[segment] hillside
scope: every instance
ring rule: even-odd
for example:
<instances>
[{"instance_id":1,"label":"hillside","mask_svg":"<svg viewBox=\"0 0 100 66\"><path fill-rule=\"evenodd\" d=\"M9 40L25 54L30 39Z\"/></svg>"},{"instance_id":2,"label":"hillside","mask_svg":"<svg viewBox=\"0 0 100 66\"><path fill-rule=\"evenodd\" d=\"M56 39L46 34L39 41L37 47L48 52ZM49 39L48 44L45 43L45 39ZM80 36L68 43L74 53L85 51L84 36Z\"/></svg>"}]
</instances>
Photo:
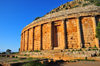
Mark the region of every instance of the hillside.
<instances>
[{"instance_id":1,"label":"hillside","mask_svg":"<svg viewBox=\"0 0 100 66\"><path fill-rule=\"evenodd\" d=\"M99 6L100 6L100 0L74 0L70 2L68 2L52 10L47 14L49 14L57 12L64 10L66 10L78 7L82 7L93 4Z\"/></svg>"},{"instance_id":2,"label":"hillside","mask_svg":"<svg viewBox=\"0 0 100 66\"><path fill-rule=\"evenodd\" d=\"M81 7L88 7L88 5L92 6L90 5L94 6L92 5L96 6L100 6L100 0L74 0L69 2L68 2L50 11L50 12L43 16L44 17L46 17L51 14L58 12L63 11L74 9L76 10L76 8ZM39 19L43 17L37 17L36 17L34 21L38 20ZM84 10L83 8L82 10Z\"/></svg>"}]
</instances>

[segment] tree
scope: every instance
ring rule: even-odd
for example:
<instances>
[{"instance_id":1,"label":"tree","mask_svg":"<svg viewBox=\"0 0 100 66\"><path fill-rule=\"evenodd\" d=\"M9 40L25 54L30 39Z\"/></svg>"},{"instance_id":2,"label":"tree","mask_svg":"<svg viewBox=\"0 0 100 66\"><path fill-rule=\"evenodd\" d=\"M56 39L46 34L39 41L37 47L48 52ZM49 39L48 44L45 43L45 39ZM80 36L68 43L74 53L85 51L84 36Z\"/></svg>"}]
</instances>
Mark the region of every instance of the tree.
<instances>
[{"instance_id":1,"label":"tree","mask_svg":"<svg viewBox=\"0 0 100 66\"><path fill-rule=\"evenodd\" d=\"M95 5L100 6L100 0L86 0L84 1L89 1L90 3L94 3Z\"/></svg>"},{"instance_id":2,"label":"tree","mask_svg":"<svg viewBox=\"0 0 100 66\"><path fill-rule=\"evenodd\" d=\"M42 17L36 17L35 20L36 20Z\"/></svg>"},{"instance_id":3,"label":"tree","mask_svg":"<svg viewBox=\"0 0 100 66\"><path fill-rule=\"evenodd\" d=\"M11 50L9 49L7 49L6 52L6 54L11 54Z\"/></svg>"},{"instance_id":4,"label":"tree","mask_svg":"<svg viewBox=\"0 0 100 66\"><path fill-rule=\"evenodd\" d=\"M96 36L100 41L100 22L98 22L98 24L96 28Z\"/></svg>"},{"instance_id":5,"label":"tree","mask_svg":"<svg viewBox=\"0 0 100 66\"><path fill-rule=\"evenodd\" d=\"M20 52L20 47L18 51Z\"/></svg>"},{"instance_id":6,"label":"tree","mask_svg":"<svg viewBox=\"0 0 100 66\"><path fill-rule=\"evenodd\" d=\"M6 54L6 52L2 52L1 54Z\"/></svg>"}]
</instances>

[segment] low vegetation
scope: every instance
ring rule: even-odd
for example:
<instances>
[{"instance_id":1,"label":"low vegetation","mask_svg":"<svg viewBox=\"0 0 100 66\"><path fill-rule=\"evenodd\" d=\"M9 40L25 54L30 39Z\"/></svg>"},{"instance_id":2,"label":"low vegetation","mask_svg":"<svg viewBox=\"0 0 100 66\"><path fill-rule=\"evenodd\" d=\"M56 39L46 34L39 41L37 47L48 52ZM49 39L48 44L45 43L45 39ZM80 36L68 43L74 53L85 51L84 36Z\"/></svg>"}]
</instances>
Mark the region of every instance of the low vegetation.
<instances>
[{"instance_id":1,"label":"low vegetation","mask_svg":"<svg viewBox=\"0 0 100 66\"><path fill-rule=\"evenodd\" d=\"M90 0L80 1L82 0L78 1L74 0L70 2L68 2L54 9L48 13L47 14L58 12L58 11L70 9L78 7L82 7L93 4L97 6L100 6L100 0Z\"/></svg>"},{"instance_id":2,"label":"low vegetation","mask_svg":"<svg viewBox=\"0 0 100 66\"><path fill-rule=\"evenodd\" d=\"M91 3L97 5L95 6L100 6L100 0L86 0L84 1L89 1Z\"/></svg>"},{"instance_id":3,"label":"low vegetation","mask_svg":"<svg viewBox=\"0 0 100 66\"><path fill-rule=\"evenodd\" d=\"M41 52L38 50L34 50L34 52Z\"/></svg>"},{"instance_id":4,"label":"low vegetation","mask_svg":"<svg viewBox=\"0 0 100 66\"><path fill-rule=\"evenodd\" d=\"M37 20L41 18L42 17L36 17L35 20Z\"/></svg>"},{"instance_id":5,"label":"low vegetation","mask_svg":"<svg viewBox=\"0 0 100 66\"><path fill-rule=\"evenodd\" d=\"M100 22L98 22L98 24L96 28L96 36L100 41Z\"/></svg>"}]
</instances>

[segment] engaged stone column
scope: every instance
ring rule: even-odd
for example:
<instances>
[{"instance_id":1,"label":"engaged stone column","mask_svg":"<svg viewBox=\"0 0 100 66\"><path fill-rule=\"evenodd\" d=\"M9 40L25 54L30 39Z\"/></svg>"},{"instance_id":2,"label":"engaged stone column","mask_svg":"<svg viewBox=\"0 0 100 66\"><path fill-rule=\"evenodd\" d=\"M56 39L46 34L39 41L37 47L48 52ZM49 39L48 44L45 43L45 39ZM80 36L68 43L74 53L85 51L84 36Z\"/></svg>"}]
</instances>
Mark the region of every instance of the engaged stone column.
<instances>
[{"instance_id":1,"label":"engaged stone column","mask_svg":"<svg viewBox=\"0 0 100 66\"><path fill-rule=\"evenodd\" d=\"M80 22L81 22L80 18L77 18L77 27L78 39L78 48L82 48L82 44L81 33L82 33L81 30Z\"/></svg>"},{"instance_id":2,"label":"engaged stone column","mask_svg":"<svg viewBox=\"0 0 100 66\"><path fill-rule=\"evenodd\" d=\"M24 41L23 36L23 32L22 34L21 37L22 35L21 39L22 41L21 40L22 45L22 49L20 50L24 51L24 48L23 39Z\"/></svg>"},{"instance_id":3,"label":"engaged stone column","mask_svg":"<svg viewBox=\"0 0 100 66\"><path fill-rule=\"evenodd\" d=\"M34 26L32 29L32 51L34 51Z\"/></svg>"},{"instance_id":4,"label":"engaged stone column","mask_svg":"<svg viewBox=\"0 0 100 66\"><path fill-rule=\"evenodd\" d=\"M49 22L50 28L50 48L52 51L53 47L53 40L52 42L53 38L53 25L51 24L54 22L51 22L50 24Z\"/></svg>"},{"instance_id":5,"label":"engaged stone column","mask_svg":"<svg viewBox=\"0 0 100 66\"><path fill-rule=\"evenodd\" d=\"M25 51L25 32L23 32L23 42L22 40L23 45L23 49L21 50Z\"/></svg>"},{"instance_id":6,"label":"engaged stone column","mask_svg":"<svg viewBox=\"0 0 100 66\"><path fill-rule=\"evenodd\" d=\"M43 50L51 50L52 48L52 23L50 23L52 22L41 25L42 29L41 27L41 46Z\"/></svg>"},{"instance_id":7,"label":"engaged stone column","mask_svg":"<svg viewBox=\"0 0 100 66\"><path fill-rule=\"evenodd\" d=\"M24 51L22 50L23 48L22 47L22 43L23 45L22 41L23 37L22 39L23 34L21 34L21 41L20 52Z\"/></svg>"},{"instance_id":8,"label":"engaged stone column","mask_svg":"<svg viewBox=\"0 0 100 66\"><path fill-rule=\"evenodd\" d=\"M25 32L25 51L28 51L28 35L29 31L27 29Z\"/></svg>"},{"instance_id":9,"label":"engaged stone column","mask_svg":"<svg viewBox=\"0 0 100 66\"><path fill-rule=\"evenodd\" d=\"M92 18L93 22L94 34L96 37L96 19L94 15ZM97 48L99 48L100 47L99 44L99 39L95 37L95 43Z\"/></svg>"},{"instance_id":10,"label":"engaged stone column","mask_svg":"<svg viewBox=\"0 0 100 66\"><path fill-rule=\"evenodd\" d=\"M43 36L42 38L42 25L40 25L40 50L44 49L43 48L42 41Z\"/></svg>"},{"instance_id":11,"label":"engaged stone column","mask_svg":"<svg viewBox=\"0 0 100 66\"><path fill-rule=\"evenodd\" d=\"M23 32L21 35L21 51L23 51Z\"/></svg>"},{"instance_id":12,"label":"engaged stone column","mask_svg":"<svg viewBox=\"0 0 100 66\"><path fill-rule=\"evenodd\" d=\"M66 49L67 48L66 43L66 25L65 27L66 23L65 24L66 20L65 18L62 22L62 31L63 29L62 34L63 32L62 36L63 42L62 41L63 47L63 49Z\"/></svg>"},{"instance_id":13,"label":"engaged stone column","mask_svg":"<svg viewBox=\"0 0 100 66\"><path fill-rule=\"evenodd\" d=\"M40 50L41 46L41 26L39 25L40 26L36 26L34 29L34 50Z\"/></svg>"},{"instance_id":14,"label":"engaged stone column","mask_svg":"<svg viewBox=\"0 0 100 66\"><path fill-rule=\"evenodd\" d=\"M29 29L29 40L28 43L29 41L28 45L28 49L29 51L33 51L33 28Z\"/></svg>"}]
</instances>

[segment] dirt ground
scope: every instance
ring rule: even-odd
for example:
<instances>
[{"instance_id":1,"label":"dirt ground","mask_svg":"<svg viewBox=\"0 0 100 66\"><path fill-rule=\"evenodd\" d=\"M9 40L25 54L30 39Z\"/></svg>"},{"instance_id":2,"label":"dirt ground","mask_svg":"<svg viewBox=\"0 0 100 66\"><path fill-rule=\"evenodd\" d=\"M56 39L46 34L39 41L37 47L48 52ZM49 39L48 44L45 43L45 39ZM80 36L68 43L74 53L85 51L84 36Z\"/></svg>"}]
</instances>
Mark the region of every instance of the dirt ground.
<instances>
[{"instance_id":1,"label":"dirt ground","mask_svg":"<svg viewBox=\"0 0 100 66\"><path fill-rule=\"evenodd\" d=\"M48 64L47 66L100 66L100 61L79 61L77 62L69 62L71 63L65 62L53 63ZM17 60L17 58L0 58L0 62L4 62L3 61L7 62Z\"/></svg>"},{"instance_id":2,"label":"dirt ground","mask_svg":"<svg viewBox=\"0 0 100 66\"><path fill-rule=\"evenodd\" d=\"M59 65L62 66L100 66L100 61L79 61L81 62L69 63L65 62Z\"/></svg>"}]
</instances>

